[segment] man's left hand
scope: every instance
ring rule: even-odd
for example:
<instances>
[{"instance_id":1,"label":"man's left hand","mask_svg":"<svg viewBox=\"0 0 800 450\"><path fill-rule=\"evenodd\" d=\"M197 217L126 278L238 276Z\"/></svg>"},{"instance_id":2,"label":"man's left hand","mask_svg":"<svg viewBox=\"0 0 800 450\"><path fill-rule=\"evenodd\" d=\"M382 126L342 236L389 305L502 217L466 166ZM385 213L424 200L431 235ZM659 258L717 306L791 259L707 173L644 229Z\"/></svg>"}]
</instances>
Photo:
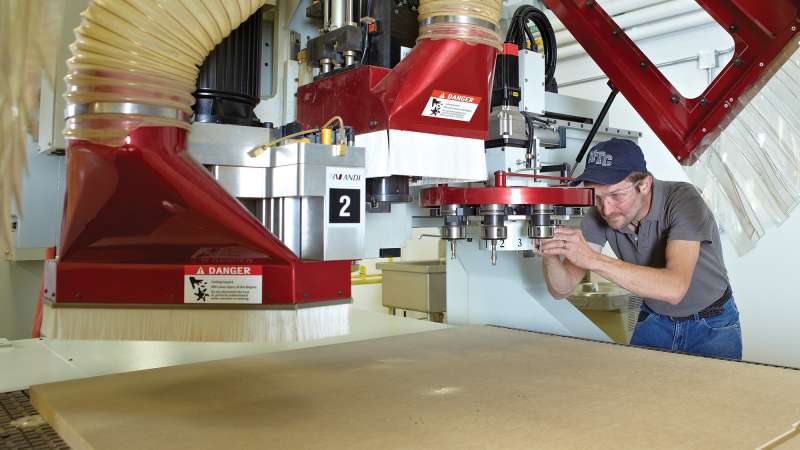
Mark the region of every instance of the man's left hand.
<instances>
[{"instance_id":1,"label":"man's left hand","mask_svg":"<svg viewBox=\"0 0 800 450\"><path fill-rule=\"evenodd\" d=\"M593 250L585 239L581 230L562 227L558 227L555 231L553 239L542 240L541 250L541 254L545 256L563 256L574 265L580 268L591 271L599 258L600 254Z\"/></svg>"}]
</instances>

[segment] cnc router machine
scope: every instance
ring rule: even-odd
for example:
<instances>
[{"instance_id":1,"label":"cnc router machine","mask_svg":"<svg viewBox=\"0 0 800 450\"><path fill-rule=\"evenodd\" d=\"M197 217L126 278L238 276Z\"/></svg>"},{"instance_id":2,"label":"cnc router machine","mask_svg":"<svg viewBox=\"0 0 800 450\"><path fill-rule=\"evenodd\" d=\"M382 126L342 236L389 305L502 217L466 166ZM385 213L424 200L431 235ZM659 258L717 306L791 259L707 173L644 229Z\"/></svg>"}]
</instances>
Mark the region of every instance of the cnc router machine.
<instances>
[{"instance_id":1,"label":"cnc router machine","mask_svg":"<svg viewBox=\"0 0 800 450\"><path fill-rule=\"evenodd\" d=\"M453 323L488 323L598 339L608 337L571 305L552 301L541 279L540 261L532 255L532 240L551 237L554 226L576 219L594 202L592 190L565 185L591 143L615 136L637 140L639 132L608 127L606 114L616 92L621 91L680 161L689 164L736 113L750 89L758 87L785 57L784 49L796 30L796 4L787 0L759 6L754 2L699 2L715 19L730 26L737 44L733 60L700 98L683 98L596 2L545 2L609 76L613 94L605 106L557 94L554 33L545 14L530 5L519 8L501 30L501 1L413 2L324 0L311 2L305 14L319 22L320 31L297 56L315 77L296 91L297 121L284 124L263 124L253 113L258 102L260 1L224 3L203 13L203 20L223 13L228 35L188 33L197 43L171 28L189 8L146 26L145 33L167 33L166 48L180 56L169 60L153 42L137 39L129 43L137 56L126 60L107 48L111 39L100 24L108 14L144 20L157 12L149 6L109 2L93 4L81 29L67 79L69 157L64 222L58 256L47 264L44 334L54 337L92 338L101 333L81 319L95 312L121 329L114 337L146 339L136 322L159 321L169 310L200 330L188 334L212 340L276 340L314 337L321 323L339 323L321 335L338 334L347 328L343 305L349 302L351 260L397 255L413 226L438 226L451 251L448 263L448 320ZM251 331L233 337L220 330L210 309L222 309L230 320ZM271 320L292 324L290 333L259 324ZM175 339L186 333L167 331L148 338ZM133 27L118 31L130 37L141 31ZM310 311L328 311L317 322ZM153 328L170 329L170 319Z\"/></svg>"},{"instance_id":2,"label":"cnc router machine","mask_svg":"<svg viewBox=\"0 0 800 450\"><path fill-rule=\"evenodd\" d=\"M531 240L551 238L555 225L575 222L594 201L592 189L567 186L590 143L611 137L639 139L638 131L609 128L606 114L616 92L622 93L682 164L691 164L737 116L794 50L799 9L797 0L697 2L735 37L734 58L698 98L684 98L595 0L543 1L611 79L612 95L605 105L558 95L552 30L540 9L524 5L501 26L501 1L313 0L304 13L319 24L319 35L296 46L298 65L314 79L297 89L297 120L265 125L256 116L262 0L161 1L157 0L94 0L77 32L67 79L67 194L59 254L46 264L44 334L51 338L250 341L279 342L347 335L351 260L395 256L413 227L437 226L448 245L448 320L455 324L491 324L608 341L608 337L570 304L553 302L545 290ZM686 356L490 327L467 326L410 335L32 387L32 403L71 445L84 447L261 446L266 442L292 447L510 447L617 446L623 437L634 447L778 445L797 435L798 379L795 371ZM652 403L654 379L668 394Z\"/></svg>"}]
</instances>

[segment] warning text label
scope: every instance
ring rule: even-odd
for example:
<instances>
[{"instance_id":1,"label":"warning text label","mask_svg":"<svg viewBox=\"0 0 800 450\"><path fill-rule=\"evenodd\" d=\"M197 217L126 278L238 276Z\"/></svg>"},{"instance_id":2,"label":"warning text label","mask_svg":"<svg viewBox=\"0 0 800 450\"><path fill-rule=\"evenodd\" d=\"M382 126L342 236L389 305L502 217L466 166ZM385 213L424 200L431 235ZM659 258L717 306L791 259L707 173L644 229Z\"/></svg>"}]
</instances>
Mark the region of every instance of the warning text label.
<instances>
[{"instance_id":1,"label":"warning text label","mask_svg":"<svg viewBox=\"0 0 800 450\"><path fill-rule=\"evenodd\" d=\"M422 116L467 122L471 121L481 101L481 97L438 90L434 90L425 108L422 113Z\"/></svg>"},{"instance_id":2,"label":"warning text label","mask_svg":"<svg viewBox=\"0 0 800 450\"><path fill-rule=\"evenodd\" d=\"M238 265L194 265L184 267L184 303L235 304L262 304L262 266Z\"/></svg>"}]
</instances>

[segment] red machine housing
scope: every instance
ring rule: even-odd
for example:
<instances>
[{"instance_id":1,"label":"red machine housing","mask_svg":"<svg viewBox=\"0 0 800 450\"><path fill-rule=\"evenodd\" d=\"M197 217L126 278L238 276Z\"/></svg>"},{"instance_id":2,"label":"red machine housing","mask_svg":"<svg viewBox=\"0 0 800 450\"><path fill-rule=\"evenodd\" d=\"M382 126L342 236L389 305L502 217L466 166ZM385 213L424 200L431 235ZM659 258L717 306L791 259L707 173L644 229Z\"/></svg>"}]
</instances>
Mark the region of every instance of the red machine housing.
<instances>
[{"instance_id":1,"label":"red machine housing","mask_svg":"<svg viewBox=\"0 0 800 450\"><path fill-rule=\"evenodd\" d=\"M495 187L473 188L450 187L444 185L433 188L423 190L421 203L423 207L437 207L445 205L479 205L490 204L513 205L531 205L540 204L579 207L588 207L594 204L593 190L588 188L575 188L558 186L540 187Z\"/></svg>"},{"instance_id":2,"label":"red machine housing","mask_svg":"<svg viewBox=\"0 0 800 450\"><path fill-rule=\"evenodd\" d=\"M567 178L506 172L498 171L495 175L495 187L450 187L446 185L442 185L422 191L421 202L422 207L438 207L446 205L484 205L489 204L512 205L553 205L575 207L586 207L594 205L594 190L590 188L569 187L564 185L541 187L516 187L507 185L508 178L531 178L543 180L558 180L562 182L575 180L572 178Z\"/></svg>"},{"instance_id":3,"label":"red machine housing","mask_svg":"<svg viewBox=\"0 0 800 450\"><path fill-rule=\"evenodd\" d=\"M794 40L798 31L800 0L696 0L723 27L730 32L735 42L735 52L732 60L700 96L692 99L683 97L659 70L601 7L596 1L578 0L544 0L545 4L555 13L566 27L678 160L685 164L692 164L696 159L695 149L711 143L721 130L747 102L749 89L758 89L783 63L798 48Z\"/></svg>"},{"instance_id":4,"label":"red machine housing","mask_svg":"<svg viewBox=\"0 0 800 450\"><path fill-rule=\"evenodd\" d=\"M259 265L262 270L262 304L267 305L291 305L350 298L350 261L317 262L300 260L215 182L204 168L192 159L186 150L186 130L170 127L146 127L131 132L122 147L112 147L81 141L71 141L68 148L67 191L59 258L51 270L47 297L59 304L132 304L175 305L184 303L184 265Z\"/></svg>"},{"instance_id":5,"label":"red machine housing","mask_svg":"<svg viewBox=\"0 0 800 450\"><path fill-rule=\"evenodd\" d=\"M47 297L59 304L184 304L184 266L213 264L261 266L263 305L290 305L350 298L350 261L317 262L300 260L227 194L186 151L186 131L174 128L150 127L131 132L122 148L71 140L68 151L67 193L59 259L51 271ZM390 128L482 139L487 137L492 76L497 49L453 40L423 40L394 71L367 66L330 76L300 89L298 118L307 128L318 127L337 114L360 133ZM471 123L423 117L422 113L434 89L481 98Z\"/></svg>"},{"instance_id":6,"label":"red machine housing","mask_svg":"<svg viewBox=\"0 0 800 450\"><path fill-rule=\"evenodd\" d=\"M341 116L347 126L352 126L358 135L388 129L402 130L487 140L492 82L497 50L490 46L473 44L451 39L424 39L419 41L413 51L392 70L371 66L364 66L322 78L299 89L297 119L307 129L320 127L333 116ZM465 122L422 116L423 112L434 90L445 91L480 98L480 103L470 122Z\"/></svg>"},{"instance_id":7,"label":"red machine housing","mask_svg":"<svg viewBox=\"0 0 800 450\"><path fill-rule=\"evenodd\" d=\"M68 151L67 195L59 259L48 264L47 298L63 304L132 304L183 305L184 267L191 264L260 265L263 273L262 303L266 305L290 305L350 298L350 261L314 262L300 260L233 199L186 153L186 130L154 126L131 132L122 148L71 140ZM544 0L679 160L692 161L693 151L735 113L743 95L764 80L781 61L779 57L797 31L800 0L697 0L716 20L732 32L736 45L734 60L698 99L684 99L594 0ZM424 40L393 70L365 66L326 77L300 89L298 95L298 120L307 128L318 127L337 114L359 134L393 129L487 140L492 80L497 50L485 45L475 45L456 40ZM424 191L423 203L429 207L447 204L546 204L588 206L594 202L590 189L559 187L538 188L504 187L464 189L441 186ZM421 114L435 89L482 99L469 123L428 117Z\"/></svg>"}]
</instances>

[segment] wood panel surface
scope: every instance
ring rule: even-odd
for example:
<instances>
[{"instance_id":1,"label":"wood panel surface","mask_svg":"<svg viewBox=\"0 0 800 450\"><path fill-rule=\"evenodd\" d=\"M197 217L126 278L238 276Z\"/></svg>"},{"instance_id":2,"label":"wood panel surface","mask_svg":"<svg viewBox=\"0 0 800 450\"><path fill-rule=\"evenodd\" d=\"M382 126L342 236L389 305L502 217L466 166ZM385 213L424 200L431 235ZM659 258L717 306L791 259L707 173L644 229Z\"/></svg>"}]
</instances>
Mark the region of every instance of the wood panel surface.
<instances>
[{"instance_id":1,"label":"wood panel surface","mask_svg":"<svg viewBox=\"0 0 800 450\"><path fill-rule=\"evenodd\" d=\"M31 390L34 406L71 446L78 449L220 449L265 448L295 449L478 448L754 448L790 430L800 419L800 371L681 355L499 328L470 326L343 344L34 386ZM788 448L800 445L798 438L790 440Z\"/></svg>"}]
</instances>

